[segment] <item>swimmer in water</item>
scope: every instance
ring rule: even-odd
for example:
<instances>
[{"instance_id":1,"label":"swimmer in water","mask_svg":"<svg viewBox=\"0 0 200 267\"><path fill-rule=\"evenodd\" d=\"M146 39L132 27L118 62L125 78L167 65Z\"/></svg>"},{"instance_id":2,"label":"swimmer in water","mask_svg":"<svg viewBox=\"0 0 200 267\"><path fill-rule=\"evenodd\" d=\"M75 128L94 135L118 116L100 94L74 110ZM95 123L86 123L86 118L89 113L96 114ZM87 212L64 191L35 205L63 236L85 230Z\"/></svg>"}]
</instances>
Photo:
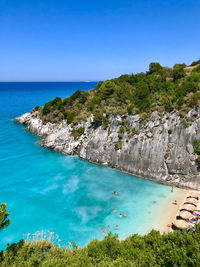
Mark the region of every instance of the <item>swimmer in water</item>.
<instances>
[{"instance_id":1,"label":"swimmer in water","mask_svg":"<svg viewBox=\"0 0 200 267\"><path fill-rule=\"evenodd\" d=\"M155 200L154 202L156 205L157 201L157 200Z\"/></svg>"},{"instance_id":2,"label":"swimmer in water","mask_svg":"<svg viewBox=\"0 0 200 267\"><path fill-rule=\"evenodd\" d=\"M114 191L113 194L116 195L119 193L116 191Z\"/></svg>"},{"instance_id":3,"label":"swimmer in water","mask_svg":"<svg viewBox=\"0 0 200 267\"><path fill-rule=\"evenodd\" d=\"M127 214L125 213L122 215L125 217L127 217Z\"/></svg>"},{"instance_id":4,"label":"swimmer in water","mask_svg":"<svg viewBox=\"0 0 200 267\"><path fill-rule=\"evenodd\" d=\"M119 227L118 226L117 224L115 228L116 228L116 229L117 231Z\"/></svg>"},{"instance_id":5,"label":"swimmer in water","mask_svg":"<svg viewBox=\"0 0 200 267\"><path fill-rule=\"evenodd\" d=\"M173 192L173 184L172 187L171 192Z\"/></svg>"},{"instance_id":6,"label":"swimmer in water","mask_svg":"<svg viewBox=\"0 0 200 267\"><path fill-rule=\"evenodd\" d=\"M115 209L111 212L114 213L118 210L116 209Z\"/></svg>"},{"instance_id":7,"label":"swimmer in water","mask_svg":"<svg viewBox=\"0 0 200 267\"><path fill-rule=\"evenodd\" d=\"M102 234L103 235L105 235L105 231L103 229Z\"/></svg>"},{"instance_id":8,"label":"swimmer in water","mask_svg":"<svg viewBox=\"0 0 200 267\"><path fill-rule=\"evenodd\" d=\"M109 224L107 227L107 230L111 229L110 228Z\"/></svg>"},{"instance_id":9,"label":"swimmer in water","mask_svg":"<svg viewBox=\"0 0 200 267\"><path fill-rule=\"evenodd\" d=\"M120 213L119 217L122 218L122 214Z\"/></svg>"}]
</instances>

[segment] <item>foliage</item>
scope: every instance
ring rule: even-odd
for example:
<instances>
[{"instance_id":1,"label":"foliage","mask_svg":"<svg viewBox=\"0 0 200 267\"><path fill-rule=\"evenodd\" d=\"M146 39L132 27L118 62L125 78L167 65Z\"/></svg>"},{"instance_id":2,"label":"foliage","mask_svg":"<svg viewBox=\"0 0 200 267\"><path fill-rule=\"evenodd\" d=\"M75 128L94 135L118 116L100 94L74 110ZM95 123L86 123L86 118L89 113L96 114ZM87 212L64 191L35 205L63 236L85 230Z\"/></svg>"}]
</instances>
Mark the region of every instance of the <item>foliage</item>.
<instances>
[{"instance_id":1,"label":"foliage","mask_svg":"<svg viewBox=\"0 0 200 267\"><path fill-rule=\"evenodd\" d=\"M70 124L72 123L76 115L76 113L77 112L73 111L66 114L67 123Z\"/></svg>"},{"instance_id":2,"label":"foliage","mask_svg":"<svg viewBox=\"0 0 200 267\"><path fill-rule=\"evenodd\" d=\"M200 258L200 225L197 225L197 230L195 231L191 229L187 231L175 231L168 234L161 235L158 231L152 230L149 234L142 236L135 234L123 240L119 240L117 235L114 235L110 233L101 241L96 239L92 240L86 247L80 248L74 242L72 250L66 247L62 248L53 244L50 246L43 241L37 242L25 242L22 240L15 244L9 245L5 251L0 255L0 262L1 266L71 266L75 267L82 266L139 266L199 266Z\"/></svg>"},{"instance_id":3,"label":"foliage","mask_svg":"<svg viewBox=\"0 0 200 267\"><path fill-rule=\"evenodd\" d=\"M105 116L103 116L102 121L102 123L105 130L108 126L109 124L109 121L107 117Z\"/></svg>"},{"instance_id":4,"label":"foliage","mask_svg":"<svg viewBox=\"0 0 200 267\"><path fill-rule=\"evenodd\" d=\"M194 152L198 155L200 155L200 140L196 139L195 139L193 144L194 146Z\"/></svg>"},{"instance_id":5,"label":"foliage","mask_svg":"<svg viewBox=\"0 0 200 267\"><path fill-rule=\"evenodd\" d=\"M77 129L73 129L72 133L73 135L75 140L79 137L84 134L85 128L84 127L80 127Z\"/></svg>"},{"instance_id":6,"label":"foliage","mask_svg":"<svg viewBox=\"0 0 200 267\"><path fill-rule=\"evenodd\" d=\"M149 74L155 73L159 73L163 68L157 61L157 63L153 63L153 62L149 64Z\"/></svg>"},{"instance_id":7,"label":"foliage","mask_svg":"<svg viewBox=\"0 0 200 267\"><path fill-rule=\"evenodd\" d=\"M150 63L149 70L145 73L132 74L128 75L126 74L114 79L99 82L95 89L85 92L78 90L70 97L63 99L57 97L53 100L46 103L42 109L37 107L39 115L44 122L57 122L66 119L68 124L72 123L76 124L87 119L92 113L94 116L94 121L93 126L98 127L102 125L105 128L109 127L109 122L108 118L110 114L117 114L121 115L134 114L139 114L142 120L146 120L150 118L151 112L156 110L161 113L164 112L170 112L174 110L178 110L180 114L186 114L186 110L189 110L195 106L200 104L200 65L198 61L192 63L193 68L189 68L184 64L176 64L171 68L162 66L157 62Z\"/></svg>"},{"instance_id":8,"label":"foliage","mask_svg":"<svg viewBox=\"0 0 200 267\"><path fill-rule=\"evenodd\" d=\"M37 111L41 109L41 107L37 105L34 109L34 111Z\"/></svg>"},{"instance_id":9,"label":"foliage","mask_svg":"<svg viewBox=\"0 0 200 267\"><path fill-rule=\"evenodd\" d=\"M44 115L49 113L51 110L52 108L52 110L59 109L61 107L62 103L62 99L60 97L56 97L56 98L51 101L50 101L47 103L45 105L43 109L43 113Z\"/></svg>"},{"instance_id":10,"label":"foliage","mask_svg":"<svg viewBox=\"0 0 200 267\"><path fill-rule=\"evenodd\" d=\"M134 129L133 127L132 132L133 137L134 135L138 135L140 132L140 130L135 128Z\"/></svg>"},{"instance_id":11,"label":"foliage","mask_svg":"<svg viewBox=\"0 0 200 267\"><path fill-rule=\"evenodd\" d=\"M10 218L8 218L9 214L10 213L6 210L7 204L5 203L1 203L0 208L0 231L9 226L10 222Z\"/></svg>"},{"instance_id":12,"label":"foliage","mask_svg":"<svg viewBox=\"0 0 200 267\"><path fill-rule=\"evenodd\" d=\"M184 77L186 74L184 70L184 68L187 66L184 64L175 64L173 68L173 73L172 71L173 75L173 80L175 81L179 79Z\"/></svg>"},{"instance_id":13,"label":"foliage","mask_svg":"<svg viewBox=\"0 0 200 267\"><path fill-rule=\"evenodd\" d=\"M200 156L199 154L196 160L196 161L199 167L200 165Z\"/></svg>"},{"instance_id":14,"label":"foliage","mask_svg":"<svg viewBox=\"0 0 200 267\"><path fill-rule=\"evenodd\" d=\"M198 60L193 62L192 62L190 66L196 66L196 65L200 64L200 60Z\"/></svg>"}]
</instances>

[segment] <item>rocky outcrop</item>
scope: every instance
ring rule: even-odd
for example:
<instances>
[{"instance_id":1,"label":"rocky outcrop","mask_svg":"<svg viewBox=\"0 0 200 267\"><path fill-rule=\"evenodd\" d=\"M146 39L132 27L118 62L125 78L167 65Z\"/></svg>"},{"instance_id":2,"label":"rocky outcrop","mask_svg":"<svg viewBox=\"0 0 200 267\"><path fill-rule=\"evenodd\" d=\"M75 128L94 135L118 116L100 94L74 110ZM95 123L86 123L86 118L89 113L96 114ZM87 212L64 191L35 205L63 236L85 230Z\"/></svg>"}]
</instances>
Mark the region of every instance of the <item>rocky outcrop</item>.
<instances>
[{"instance_id":1,"label":"rocky outcrop","mask_svg":"<svg viewBox=\"0 0 200 267\"><path fill-rule=\"evenodd\" d=\"M111 115L108 117L110 124L109 128L105 129L101 126L94 128L92 115L87 121L73 127L77 129L81 127L85 128L84 134L75 139L73 135L73 128L64 121L54 124L50 123L44 124L40 118L37 111L25 114L15 119L15 121L21 124L26 124L29 130L42 138L40 142L41 145L61 152L65 154L75 154L83 159L91 162L113 167L118 170L166 184L173 184L180 187L185 187L195 189L200 189L200 175L196 161L197 156L194 152L193 143L194 139L200 139L200 114L199 110L192 110L186 115L188 123L183 123L183 121L176 112L159 116L157 112L153 112L148 122L142 121L138 115L123 116L117 115Z\"/></svg>"}]
</instances>

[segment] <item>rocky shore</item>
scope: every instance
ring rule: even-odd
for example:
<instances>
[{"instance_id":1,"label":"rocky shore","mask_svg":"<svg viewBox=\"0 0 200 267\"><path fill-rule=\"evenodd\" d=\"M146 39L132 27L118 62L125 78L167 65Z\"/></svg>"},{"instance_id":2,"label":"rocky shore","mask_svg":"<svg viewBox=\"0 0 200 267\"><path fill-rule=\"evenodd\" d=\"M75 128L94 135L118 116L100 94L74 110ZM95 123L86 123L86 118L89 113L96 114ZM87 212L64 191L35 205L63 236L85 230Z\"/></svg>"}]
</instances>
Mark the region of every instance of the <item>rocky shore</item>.
<instances>
[{"instance_id":1,"label":"rocky shore","mask_svg":"<svg viewBox=\"0 0 200 267\"><path fill-rule=\"evenodd\" d=\"M118 170L137 176L153 180L158 182L187 188L200 189L200 178L199 167L197 161L197 156L194 151L193 143L195 139L200 139L200 113L199 109L193 109L185 116L189 122L183 122L183 120L176 111L160 116L156 111L151 114L151 118L147 121L142 120L139 115L129 115L125 117L118 115L108 115L109 125L106 129L102 125L98 127L93 124L93 114L85 121L73 127L65 121L57 123L49 123L44 124L40 118L38 111L33 111L25 114L13 120L18 123L27 125L27 129L33 133L41 137L40 145L66 154L77 155L84 160L106 166L110 166ZM85 132L79 136L74 136L73 131L80 128ZM126 130L122 132L120 128L126 122Z\"/></svg>"}]
</instances>

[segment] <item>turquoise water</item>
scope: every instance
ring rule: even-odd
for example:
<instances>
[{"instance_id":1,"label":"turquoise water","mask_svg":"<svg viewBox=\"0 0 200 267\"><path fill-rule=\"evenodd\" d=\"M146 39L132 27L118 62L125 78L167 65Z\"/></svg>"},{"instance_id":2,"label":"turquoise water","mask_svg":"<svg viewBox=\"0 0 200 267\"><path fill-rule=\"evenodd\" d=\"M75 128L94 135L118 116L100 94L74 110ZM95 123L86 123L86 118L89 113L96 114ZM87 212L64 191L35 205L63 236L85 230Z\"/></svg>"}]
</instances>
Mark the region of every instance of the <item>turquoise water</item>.
<instances>
[{"instance_id":1,"label":"turquoise water","mask_svg":"<svg viewBox=\"0 0 200 267\"><path fill-rule=\"evenodd\" d=\"M74 156L66 156L38 146L39 138L27 131L23 126L13 123L13 118L32 109L36 105L42 105L47 101L57 96L65 97L71 95L76 89L87 90L95 87L96 83L0 83L0 198L0 202L6 202L10 211L11 225L0 233L0 249L5 248L6 244L17 241L22 238L24 234L33 234L37 231L50 231L56 233L59 237L61 246L73 240L80 246L86 245L93 238L103 238L102 230L106 230L109 224L111 232L118 233L122 239L129 233L137 233L144 234L152 227L158 225L155 216L156 205L152 201L161 201L167 197L170 191L169 187L121 173L112 169L95 165L85 162ZM127 213L127 217L120 218L119 213ZM120 193L116 196L111 193L115 190ZM111 213L116 208L117 212ZM119 229L114 229L117 224Z\"/></svg>"}]
</instances>

